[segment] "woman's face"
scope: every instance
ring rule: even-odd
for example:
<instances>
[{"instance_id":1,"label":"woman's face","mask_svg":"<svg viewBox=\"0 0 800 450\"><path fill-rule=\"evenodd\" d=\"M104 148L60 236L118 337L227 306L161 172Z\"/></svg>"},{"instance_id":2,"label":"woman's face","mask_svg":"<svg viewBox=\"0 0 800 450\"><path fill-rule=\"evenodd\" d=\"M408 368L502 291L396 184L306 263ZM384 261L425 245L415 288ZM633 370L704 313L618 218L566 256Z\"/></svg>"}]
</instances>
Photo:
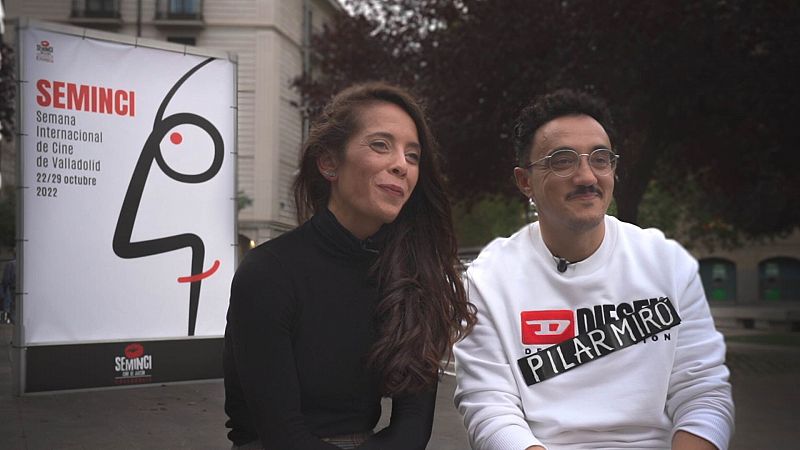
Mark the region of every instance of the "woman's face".
<instances>
[{"instance_id":1,"label":"woman's face","mask_svg":"<svg viewBox=\"0 0 800 450\"><path fill-rule=\"evenodd\" d=\"M319 167L323 176L331 182L331 193L328 206L340 223L358 238L364 239L372 235L384 224L394 221L409 198L417 183L422 150L414 121L403 109L393 103L376 102L361 109L359 116L359 127L346 144L344 154L339 160L330 155L320 158Z\"/></svg>"}]
</instances>

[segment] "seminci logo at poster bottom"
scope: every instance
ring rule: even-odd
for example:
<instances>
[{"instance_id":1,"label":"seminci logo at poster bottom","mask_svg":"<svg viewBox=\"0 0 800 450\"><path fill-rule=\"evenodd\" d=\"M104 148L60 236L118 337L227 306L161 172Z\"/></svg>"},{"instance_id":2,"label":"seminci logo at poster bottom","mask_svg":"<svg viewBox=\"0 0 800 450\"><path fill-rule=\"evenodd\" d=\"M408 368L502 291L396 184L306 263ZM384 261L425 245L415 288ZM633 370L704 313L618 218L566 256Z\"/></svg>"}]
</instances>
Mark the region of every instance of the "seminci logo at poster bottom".
<instances>
[{"instance_id":1,"label":"seminci logo at poster bottom","mask_svg":"<svg viewBox=\"0 0 800 450\"><path fill-rule=\"evenodd\" d=\"M114 383L119 385L149 383L152 377L151 373L153 366L153 359L152 355L146 353L143 345L139 343L131 343L124 348L123 355L115 357L115 374Z\"/></svg>"}]
</instances>

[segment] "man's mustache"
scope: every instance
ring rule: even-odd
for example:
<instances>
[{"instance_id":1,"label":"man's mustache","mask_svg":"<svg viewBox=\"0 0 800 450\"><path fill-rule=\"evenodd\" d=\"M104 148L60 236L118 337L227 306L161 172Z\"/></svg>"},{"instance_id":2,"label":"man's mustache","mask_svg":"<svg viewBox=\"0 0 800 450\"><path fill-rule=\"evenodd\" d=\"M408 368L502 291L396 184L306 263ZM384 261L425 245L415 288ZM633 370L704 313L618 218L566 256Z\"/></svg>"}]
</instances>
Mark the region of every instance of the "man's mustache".
<instances>
[{"instance_id":1,"label":"man's mustache","mask_svg":"<svg viewBox=\"0 0 800 450\"><path fill-rule=\"evenodd\" d=\"M603 196L603 192L597 186L593 185L589 185L585 186L581 186L576 189L568 194L567 199L573 198L573 197L592 193L597 195L602 198Z\"/></svg>"}]
</instances>

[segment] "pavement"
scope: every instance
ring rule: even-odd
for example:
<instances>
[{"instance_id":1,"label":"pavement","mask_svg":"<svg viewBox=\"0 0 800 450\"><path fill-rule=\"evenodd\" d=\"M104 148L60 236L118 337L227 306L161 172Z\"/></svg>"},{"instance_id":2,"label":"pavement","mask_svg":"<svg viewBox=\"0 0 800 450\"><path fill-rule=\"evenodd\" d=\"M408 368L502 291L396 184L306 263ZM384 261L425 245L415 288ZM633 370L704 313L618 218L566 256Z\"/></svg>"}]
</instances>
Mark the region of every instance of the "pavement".
<instances>
[{"instance_id":1,"label":"pavement","mask_svg":"<svg viewBox=\"0 0 800 450\"><path fill-rule=\"evenodd\" d=\"M106 389L14 396L11 385L10 342L13 326L0 324L0 449L132 449L229 449L230 444L225 435L224 392L222 380L213 380ZM795 347L729 342L728 357L736 409L736 430L730 450L756 449L787 450L800 448L800 351L800 347ZM466 450L469 446L461 419L451 402L455 384L453 376L445 376L439 389L433 433L428 450ZM723 329L725 336L753 333L753 330Z\"/></svg>"}]
</instances>

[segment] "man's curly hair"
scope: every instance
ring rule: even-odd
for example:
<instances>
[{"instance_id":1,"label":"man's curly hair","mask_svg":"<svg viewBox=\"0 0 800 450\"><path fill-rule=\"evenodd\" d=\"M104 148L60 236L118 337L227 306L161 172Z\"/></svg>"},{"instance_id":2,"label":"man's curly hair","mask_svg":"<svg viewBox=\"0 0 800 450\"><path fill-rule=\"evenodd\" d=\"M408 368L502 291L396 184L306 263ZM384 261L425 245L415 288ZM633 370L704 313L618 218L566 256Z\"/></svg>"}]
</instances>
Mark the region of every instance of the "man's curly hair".
<instances>
[{"instance_id":1,"label":"man's curly hair","mask_svg":"<svg viewBox=\"0 0 800 450\"><path fill-rule=\"evenodd\" d=\"M569 89L560 89L553 92L537 97L520 112L515 124L513 142L517 164L521 167L528 163L531 148L536 131L546 123L560 117L576 115L589 115L602 125L613 145L615 141L615 132L609 108L603 100L590 94Z\"/></svg>"}]
</instances>

